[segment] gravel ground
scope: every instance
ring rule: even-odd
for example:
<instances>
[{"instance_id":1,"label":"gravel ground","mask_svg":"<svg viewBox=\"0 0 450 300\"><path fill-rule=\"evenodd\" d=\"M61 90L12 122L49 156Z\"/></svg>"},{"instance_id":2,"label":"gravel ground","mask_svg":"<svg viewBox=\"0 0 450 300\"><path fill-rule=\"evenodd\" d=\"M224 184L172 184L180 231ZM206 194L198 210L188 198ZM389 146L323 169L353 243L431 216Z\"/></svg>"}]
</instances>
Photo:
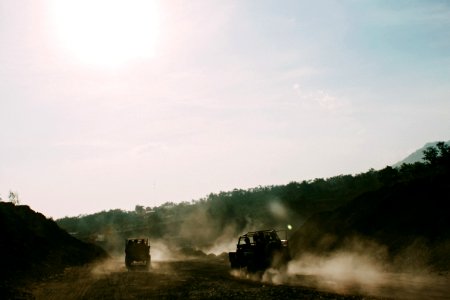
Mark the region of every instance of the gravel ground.
<instances>
[{"instance_id":1,"label":"gravel ground","mask_svg":"<svg viewBox=\"0 0 450 300\"><path fill-rule=\"evenodd\" d=\"M9 299L43 299L47 300L58 299L70 300L75 299L225 299L374 299L450 299L449 287L447 279L435 288L425 287L421 284L419 289L416 282L409 282L400 288L388 286L375 290L357 286L345 286L337 287L336 284L318 285L318 279L311 276L285 276L283 281L273 280L278 274L266 274L262 277L252 276L237 272L231 272L228 263L222 260L214 259L157 262L153 262L151 271L127 271L122 260L116 259L100 265L79 267L67 269L64 273L40 282L31 282L25 288L16 290L15 296Z\"/></svg>"}]
</instances>

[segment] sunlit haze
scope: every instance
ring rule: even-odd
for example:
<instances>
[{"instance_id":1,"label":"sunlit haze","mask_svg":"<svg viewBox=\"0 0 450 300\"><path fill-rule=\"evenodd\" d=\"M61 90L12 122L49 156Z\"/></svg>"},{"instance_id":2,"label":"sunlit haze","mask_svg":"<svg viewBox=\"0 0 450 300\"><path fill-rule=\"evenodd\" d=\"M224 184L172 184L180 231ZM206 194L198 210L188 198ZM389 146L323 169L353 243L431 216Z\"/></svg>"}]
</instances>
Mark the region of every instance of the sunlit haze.
<instances>
[{"instance_id":1,"label":"sunlit haze","mask_svg":"<svg viewBox=\"0 0 450 300\"><path fill-rule=\"evenodd\" d=\"M53 0L50 4L48 14L51 28L48 30L54 30L56 42L59 42L64 50L81 64L88 64L107 67L120 65L137 58L151 58L154 54L160 29L159 22L160 13L155 1L149 0L131 0L127 1L115 0Z\"/></svg>"},{"instance_id":2,"label":"sunlit haze","mask_svg":"<svg viewBox=\"0 0 450 300\"><path fill-rule=\"evenodd\" d=\"M118 208L132 211L136 204L153 207L163 203L197 200L211 193L349 174L360 173L394 164L428 142L450 140L450 4L445 1L191 1L49 0L45 1L3 0L0 4L0 194L5 202L10 191L18 192L20 202L49 217L73 216Z\"/></svg>"}]
</instances>

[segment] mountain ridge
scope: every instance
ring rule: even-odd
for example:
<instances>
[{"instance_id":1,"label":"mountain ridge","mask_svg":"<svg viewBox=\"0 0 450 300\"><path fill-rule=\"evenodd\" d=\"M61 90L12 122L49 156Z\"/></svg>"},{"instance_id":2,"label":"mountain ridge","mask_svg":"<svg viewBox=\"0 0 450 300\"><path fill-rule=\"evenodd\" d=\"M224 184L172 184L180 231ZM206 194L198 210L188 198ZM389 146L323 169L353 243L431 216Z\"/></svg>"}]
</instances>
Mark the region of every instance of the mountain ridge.
<instances>
[{"instance_id":1,"label":"mountain ridge","mask_svg":"<svg viewBox=\"0 0 450 300\"><path fill-rule=\"evenodd\" d=\"M435 147L439 141L434 141L436 142L429 142L427 143L422 147L418 149L400 161L392 165L392 167L399 167L403 164L412 164L418 162L424 162L423 158L424 154L423 152L428 148L431 147ZM445 144L450 145L450 140L446 142L445 143Z\"/></svg>"}]
</instances>

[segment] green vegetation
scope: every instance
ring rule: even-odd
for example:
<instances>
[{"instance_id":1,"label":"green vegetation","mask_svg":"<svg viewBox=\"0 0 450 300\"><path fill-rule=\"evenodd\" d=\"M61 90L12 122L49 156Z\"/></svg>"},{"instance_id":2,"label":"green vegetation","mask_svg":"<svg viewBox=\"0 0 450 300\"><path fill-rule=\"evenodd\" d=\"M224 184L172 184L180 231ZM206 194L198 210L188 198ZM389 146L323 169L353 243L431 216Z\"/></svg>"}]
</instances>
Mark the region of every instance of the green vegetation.
<instances>
[{"instance_id":1,"label":"green vegetation","mask_svg":"<svg viewBox=\"0 0 450 300\"><path fill-rule=\"evenodd\" d=\"M405 183L420 178L425 178L449 169L450 147L441 141L434 147L429 147L424 153L424 162L417 162L413 164L404 164L396 168L388 166L378 171L372 169L364 173L353 175L341 175L325 179L318 178L310 181L292 182L286 185L268 186L261 186L247 190L237 189L228 192L212 193L205 198L190 202L174 203L166 203L157 207L145 207L137 204L134 211L112 210L84 216L62 218L56 221L60 226L81 239L102 241L107 249L125 238L134 235L144 235L154 239L163 239L168 242L199 247L207 247L219 240L238 235L244 231L269 228L285 229L289 225L296 229L300 227L310 216L318 212L333 210L366 193L397 184Z\"/></svg>"}]
</instances>

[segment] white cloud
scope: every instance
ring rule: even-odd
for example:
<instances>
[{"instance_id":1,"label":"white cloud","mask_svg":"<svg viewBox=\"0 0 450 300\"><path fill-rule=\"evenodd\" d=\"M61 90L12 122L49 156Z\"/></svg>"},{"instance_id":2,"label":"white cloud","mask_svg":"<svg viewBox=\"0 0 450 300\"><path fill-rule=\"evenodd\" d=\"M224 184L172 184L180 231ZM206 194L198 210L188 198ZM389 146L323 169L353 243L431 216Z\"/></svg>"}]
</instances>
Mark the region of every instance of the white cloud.
<instances>
[{"instance_id":1,"label":"white cloud","mask_svg":"<svg viewBox=\"0 0 450 300\"><path fill-rule=\"evenodd\" d=\"M351 103L344 99L339 98L322 89L312 90L305 89L301 87L299 83L295 83L292 87L298 99L300 99L303 106L313 109L317 107L324 111L335 113L341 112L343 113L347 113L351 111Z\"/></svg>"}]
</instances>

